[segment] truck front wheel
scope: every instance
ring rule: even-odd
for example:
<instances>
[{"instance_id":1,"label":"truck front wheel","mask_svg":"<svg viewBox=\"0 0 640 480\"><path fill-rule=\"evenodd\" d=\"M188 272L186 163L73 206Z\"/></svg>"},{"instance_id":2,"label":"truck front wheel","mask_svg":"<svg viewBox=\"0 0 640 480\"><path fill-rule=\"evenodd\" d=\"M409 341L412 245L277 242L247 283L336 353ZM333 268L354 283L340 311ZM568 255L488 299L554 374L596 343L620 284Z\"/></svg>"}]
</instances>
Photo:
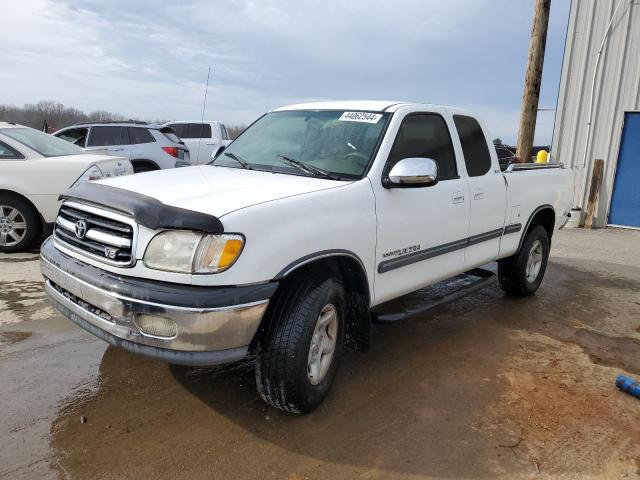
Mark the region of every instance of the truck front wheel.
<instances>
[{"instance_id":1,"label":"truck front wheel","mask_svg":"<svg viewBox=\"0 0 640 480\"><path fill-rule=\"evenodd\" d=\"M498 261L498 274L500 286L507 294L517 296L527 296L533 294L539 287L545 274L550 248L549 234L541 224L531 229L527 234L519 251L514 256Z\"/></svg>"},{"instance_id":2,"label":"truck front wheel","mask_svg":"<svg viewBox=\"0 0 640 480\"><path fill-rule=\"evenodd\" d=\"M311 273L307 276L288 282L272 301L266 321L266 328L258 344L255 372L258 391L263 400L273 406L291 413L306 413L318 406L326 396L334 380L344 343L346 305L344 288L336 278L329 278L321 273Z\"/></svg>"}]
</instances>

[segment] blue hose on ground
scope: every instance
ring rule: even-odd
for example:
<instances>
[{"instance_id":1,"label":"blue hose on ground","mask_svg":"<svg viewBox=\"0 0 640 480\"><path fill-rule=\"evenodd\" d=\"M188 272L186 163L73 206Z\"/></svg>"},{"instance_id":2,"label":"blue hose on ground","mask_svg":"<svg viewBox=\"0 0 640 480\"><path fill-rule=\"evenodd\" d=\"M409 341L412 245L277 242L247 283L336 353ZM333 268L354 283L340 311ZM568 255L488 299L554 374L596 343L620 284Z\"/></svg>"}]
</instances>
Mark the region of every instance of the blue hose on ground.
<instances>
[{"instance_id":1,"label":"blue hose on ground","mask_svg":"<svg viewBox=\"0 0 640 480\"><path fill-rule=\"evenodd\" d=\"M629 377L623 375L619 375L616 379L615 384L619 389L635 397L640 399L640 382L636 381Z\"/></svg>"}]
</instances>

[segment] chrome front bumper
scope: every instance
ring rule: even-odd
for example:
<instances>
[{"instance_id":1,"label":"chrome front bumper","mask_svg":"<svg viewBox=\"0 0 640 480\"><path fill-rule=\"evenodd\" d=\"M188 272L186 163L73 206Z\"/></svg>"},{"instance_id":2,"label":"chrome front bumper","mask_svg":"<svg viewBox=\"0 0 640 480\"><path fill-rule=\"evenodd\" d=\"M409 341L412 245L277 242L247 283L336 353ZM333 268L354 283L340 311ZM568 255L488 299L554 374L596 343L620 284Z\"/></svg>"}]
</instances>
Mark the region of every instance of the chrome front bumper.
<instances>
[{"instance_id":1,"label":"chrome front bumper","mask_svg":"<svg viewBox=\"0 0 640 480\"><path fill-rule=\"evenodd\" d=\"M248 347L255 335L268 304L270 298L262 298L250 302L211 307L194 307L161 303L149 294L154 290L141 290L137 296L129 277L125 286L130 295L118 293L116 288L107 290L99 285L110 274L63 254L56 249L51 241L46 241L41 250L41 268L45 281L45 290L52 304L67 317L86 330L116 346L174 363L197 365L210 365L235 361L246 356ZM177 333L170 338L146 334L138 328L136 320L139 315L152 315L173 320L177 326ZM115 285L115 278L107 278L107 284ZM162 284L163 289L171 288L171 284ZM271 295L262 291L262 296ZM246 297L246 293L235 298ZM226 288L226 297L230 296Z\"/></svg>"}]
</instances>

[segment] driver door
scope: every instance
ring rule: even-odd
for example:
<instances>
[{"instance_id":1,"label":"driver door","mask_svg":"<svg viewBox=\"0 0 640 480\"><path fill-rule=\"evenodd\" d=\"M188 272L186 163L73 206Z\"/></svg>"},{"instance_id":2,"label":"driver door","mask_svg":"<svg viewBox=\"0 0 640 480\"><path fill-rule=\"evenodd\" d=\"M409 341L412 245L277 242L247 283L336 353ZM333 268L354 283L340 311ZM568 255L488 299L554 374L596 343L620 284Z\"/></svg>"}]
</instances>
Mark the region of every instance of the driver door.
<instances>
[{"instance_id":1,"label":"driver door","mask_svg":"<svg viewBox=\"0 0 640 480\"><path fill-rule=\"evenodd\" d=\"M400 159L416 157L431 158L438 164L438 184L413 188L385 188L380 181L372 183L376 198L377 232L375 291L375 304L381 303L449 277L464 270L464 249L468 235L469 214L468 183L460 177L461 166L456 156L450 133L451 127L443 114L431 112L414 112L406 115L400 125L383 172L383 178Z\"/></svg>"}]
</instances>

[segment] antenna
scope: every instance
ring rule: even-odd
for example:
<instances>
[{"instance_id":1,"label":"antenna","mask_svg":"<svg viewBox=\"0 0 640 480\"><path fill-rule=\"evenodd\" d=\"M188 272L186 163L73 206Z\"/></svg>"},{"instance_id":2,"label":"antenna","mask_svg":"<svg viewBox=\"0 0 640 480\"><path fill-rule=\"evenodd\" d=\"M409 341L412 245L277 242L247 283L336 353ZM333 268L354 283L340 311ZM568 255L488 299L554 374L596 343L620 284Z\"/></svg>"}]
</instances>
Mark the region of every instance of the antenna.
<instances>
[{"instance_id":1,"label":"antenna","mask_svg":"<svg viewBox=\"0 0 640 480\"><path fill-rule=\"evenodd\" d=\"M206 105L208 89L209 80L210 76L211 68L210 66L208 69L204 98L202 112L201 121L201 125L204 123L204 119L205 115ZM200 163L199 157L201 140L201 134L198 140L198 145L196 159L197 162Z\"/></svg>"}]
</instances>

